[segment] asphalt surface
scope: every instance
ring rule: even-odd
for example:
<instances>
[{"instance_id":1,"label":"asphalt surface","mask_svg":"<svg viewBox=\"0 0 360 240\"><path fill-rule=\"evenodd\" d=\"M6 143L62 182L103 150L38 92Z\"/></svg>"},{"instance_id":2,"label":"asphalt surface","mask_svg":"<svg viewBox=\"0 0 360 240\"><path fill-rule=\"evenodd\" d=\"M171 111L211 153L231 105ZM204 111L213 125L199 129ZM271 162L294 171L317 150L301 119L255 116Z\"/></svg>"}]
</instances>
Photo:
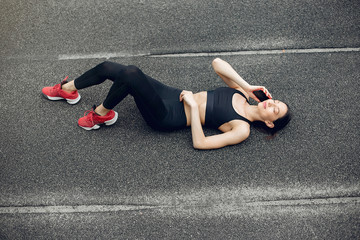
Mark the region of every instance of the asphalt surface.
<instances>
[{"instance_id":1,"label":"asphalt surface","mask_svg":"<svg viewBox=\"0 0 360 240\"><path fill-rule=\"evenodd\" d=\"M136 1L17 1L3 0L0 12L1 28L1 51L0 112L1 117L0 174L0 239L288 239L358 239L360 235L359 117L360 37L360 1L189 1L177 2L140 0ZM41 96L41 88L58 82L68 75L75 78L93 66L105 60L137 65L147 74L171 86L194 91L213 89L224 85L212 70L210 63L217 54L229 62L250 84L265 85L273 96L289 104L293 113L293 119L287 128L271 141L253 128L250 138L238 145L210 151L199 151L192 148L190 128L169 133L157 132L148 127L142 119L132 98L128 97L113 110L119 111L119 119L115 125L94 131L85 131L77 126L77 119L94 104L101 104L112 82L81 90L82 100L72 107L65 102L50 102ZM345 49L339 52L288 53L287 49L335 49ZM98 206L119 206L119 210L96 210ZM260 54L265 50L283 50L282 54ZM248 50L254 51L249 55L233 55ZM204 129L207 135L216 134L216 130ZM87 206L87 210L79 211L75 206ZM199 53L192 56L183 57L182 53ZM65 206L66 211L59 211L58 206ZM138 205L140 209L127 209Z\"/></svg>"}]
</instances>

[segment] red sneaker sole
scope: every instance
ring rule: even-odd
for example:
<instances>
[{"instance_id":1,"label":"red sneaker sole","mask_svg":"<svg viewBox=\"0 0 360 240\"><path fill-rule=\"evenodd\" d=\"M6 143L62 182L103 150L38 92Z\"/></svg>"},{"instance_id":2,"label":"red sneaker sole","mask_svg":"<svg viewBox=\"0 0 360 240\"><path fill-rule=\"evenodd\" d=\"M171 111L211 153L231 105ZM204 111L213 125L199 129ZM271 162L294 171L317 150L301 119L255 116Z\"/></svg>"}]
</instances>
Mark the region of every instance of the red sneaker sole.
<instances>
[{"instance_id":1,"label":"red sneaker sole","mask_svg":"<svg viewBox=\"0 0 360 240\"><path fill-rule=\"evenodd\" d=\"M65 99L68 103L72 105L77 103L79 102L81 98L80 93L76 99L68 99L60 97L51 97L45 94L43 94L44 97L50 100L55 101L59 100L63 100Z\"/></svg>"}]
</instances>

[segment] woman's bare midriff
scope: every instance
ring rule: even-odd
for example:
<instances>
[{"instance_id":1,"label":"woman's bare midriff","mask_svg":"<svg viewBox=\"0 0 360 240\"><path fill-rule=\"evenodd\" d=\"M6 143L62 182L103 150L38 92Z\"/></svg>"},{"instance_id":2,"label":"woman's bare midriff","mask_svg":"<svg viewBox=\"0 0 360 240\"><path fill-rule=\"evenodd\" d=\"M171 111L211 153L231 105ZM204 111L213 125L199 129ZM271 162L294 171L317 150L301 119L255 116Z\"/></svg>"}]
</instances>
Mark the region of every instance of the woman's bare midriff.
<instances>
[{"instance_id":1,"label":"woman's bare midriff","mask_svg":"<svg viewBox=\"0 0 360 240\"><path fill-rule=\"evenodd\" d=\"M199 110L200 120L202 125L204 125L205 121L206 106L207 100L207 93L206 91L202 91L193 95L195 100L197 103ZM191 110L189 106L184 103L184 107L187 121L187 126L190 126L191 124L191 120L190 118L191 114Z\"/></svg>"}]
</instances>

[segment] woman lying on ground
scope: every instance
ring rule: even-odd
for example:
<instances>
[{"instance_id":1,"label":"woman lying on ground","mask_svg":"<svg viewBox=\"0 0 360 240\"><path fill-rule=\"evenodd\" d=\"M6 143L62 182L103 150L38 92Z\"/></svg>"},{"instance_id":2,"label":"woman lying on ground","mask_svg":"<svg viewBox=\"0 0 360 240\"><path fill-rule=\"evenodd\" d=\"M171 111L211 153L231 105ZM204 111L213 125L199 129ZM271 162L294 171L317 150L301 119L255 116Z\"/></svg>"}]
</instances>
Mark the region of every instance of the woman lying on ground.
<instances>
[{"instance_id":1,"label":"woman lying on ground","mask_svg":"<svg viewBox=\"0 0 360 240\"><path fill-rule=\"evenodd\" d=\"M250 135L250 123L260 123L272 134L283 128L290 120L289 108L285 103L272 99L265 87L250 85L238 75L236 71L226 62L217 57L212 63L214 70L224 81L228 86L209 91L204 91L194 94L190 91L182 90L167 86L146 75L138 68L134 66L126 66L111 62L104 62L89 70L78 78L69 82L65 80L52 87L44 87L41 92L50 100L66 99L69 104L75 104L81 99L78 90L102 83L109 78L113 83L106 98L103 103L86 112L83 117L78 120L78 125L87 130L98 129L101 124L110 125L115 124L119 114L112 109L129 94L133 96L137 106L148 125L157 130L169 131L191 126L193 146L197 149L214 149L236 144L245 140ZM223 133L217 135L205 136L202 126L218 129ZM261 88L270 99L261 102L252 92ZM250 105L248 100L249 96L260 103L256 105Z\"/></svg>"}]
</instances>

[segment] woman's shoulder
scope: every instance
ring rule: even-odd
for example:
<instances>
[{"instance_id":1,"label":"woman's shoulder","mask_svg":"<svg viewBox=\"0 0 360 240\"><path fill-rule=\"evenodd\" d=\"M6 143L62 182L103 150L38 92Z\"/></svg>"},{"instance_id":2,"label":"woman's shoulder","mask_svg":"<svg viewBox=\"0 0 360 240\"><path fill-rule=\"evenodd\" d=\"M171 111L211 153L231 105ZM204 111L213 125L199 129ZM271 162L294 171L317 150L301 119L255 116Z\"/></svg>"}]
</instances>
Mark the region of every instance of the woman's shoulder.
<instances>
[{"instance_id":1,"label":"woman's shoulder","mask_svg":"<svg viewBox=\"0 0 360 240\"><path fill-rule=\"evenodd\" d=\"M240 120L235 120L236 123L233 123L233 128L232 130L236 132L240 135L247 138L250 134L250 124L244 121Z\"/></svg>"},{"instance_id":2,"label":"woman's shoulder","mask_svg":"<svg viewBox=\"0 0 360 240\"><path fill-rule=\"evenodd\" d=\"M244 140L248 138L250 134L250 125L243 121L235 120L233 124L232 122L232 127L231 131L233 132L236 137L241 139Z\"/></svg>"},{"instance_id":3,"label":"woman's shoulder","mask_svg":"<svg viewBox=\"0 0 360 240\"><path fill-rule=\"evenodd\" d=\"M235 119L228 122L226 123L221 126L220 126L219 130L223 132L233 131L238 133L240 134L247 135L247 137L250 133L250 123L247 122L240 119Z\"/></svg>"},{"instance_id":4,"label":"woman's shoulder","mask_svg":"<svg viewBox=\"0 0 360 240\"><path fill-rule=\"evenodd\" d=\"M240 87L239 87L235 88L235 89L243 94L248 101L249 101L249 96L247 92L242 88Z\"/></svg>"}]
</instances>

